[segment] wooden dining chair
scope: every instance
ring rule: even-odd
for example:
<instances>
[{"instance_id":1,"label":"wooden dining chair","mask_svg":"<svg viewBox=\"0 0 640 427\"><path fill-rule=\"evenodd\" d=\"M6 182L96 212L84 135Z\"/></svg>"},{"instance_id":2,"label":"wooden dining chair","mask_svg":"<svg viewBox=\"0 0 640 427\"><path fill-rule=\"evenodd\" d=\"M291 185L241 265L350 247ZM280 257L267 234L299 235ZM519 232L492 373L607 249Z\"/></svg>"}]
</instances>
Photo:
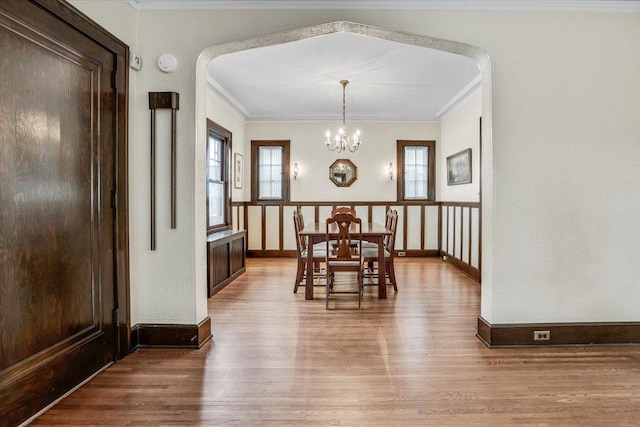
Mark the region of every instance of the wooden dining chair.
<instances>
[{"instance_id":1,"label":"wooden dining chair","mask_svg":"<svg viewBox=\"0 0 640 427\"><path fill-rule=\"evenodd\" d=\"M395 210L389 212L386 228L392 232L383 238L385 265L385 282L388 278L390 284L393 286L395 292L398 291L394 265L396 232L398 220L398 212ZM379 268L372 267L378 260L378 248L376 244L375 247L363 247L363 257L368 266L364 273L366 278L372 279L371 285L377 285L373 280L378 278Z\"/></svg>"},{"instance_id":2,"label":"wooden dining chair","mask_svg":"<svg viewBox=\"0 0 640 427\"><path fill-rule=\"evenodd\" d=\"M362 300L364 280L363 275L362 234L362 220L349 213L337 213L326 220L326 250L325 254L326 282L326 309L328 309L330 296L334 294L358 294L358 308L360 309ZM346 291L341 286L345 283L339 282L340 290L336 278L336 273L351 273L351 277L355 272L357 289L350 288ZM330 239L332 233L337 233L336 240ZM356 241L356 246L352 245Z\"/></svg>"},{"instance_id":3,"label":"wooden dining chair","mask_svg":"<svg viewBox=\"0 0 640 427\"><path fill-rule=\"evenodd\" d=\"M393 215L394 209L393 211L390 207L386 212L385 217L385 224L384 224L386 229L391 229L391 220ZM368 248L377 249L378 245L377 243L373 242L372 242L367 241L363 242L363 249ZM386 240L391 236L387 235L384 238L385 242L382 242L386 244ZM373 268L372 264L370 267ZM397 216L397 210L396 212L395 210L396 214Z\"/></svg>"},{"instance_id":4,"label":"wooden dining chair","mask_svg":"<svg viewBox=\"0 0 640 427\"><path fill-rule=\"evenodd\" d=\"M304 228L304 219L301 210L297 209L293 213L293 220L296 240L297 254L297 269L293 293L297 293L298 288L301 283L306 280L308 260L308 256L307 237L300 235L300 231ZM325 277L325 272L321 265L325 260L325 253L326 247L324 243L318 243L314 245L313 252L314 269L311 273L314 279L320 279ZM323 286L318 283L313 286Z\"/></svg>"},{"instance_id":5,"label":"wooden dining chair","mask_svg":"<svg viewBox=\"0 0 640 427\"><path fill-rule=\"evenodd\" d=\"M385 225L384 223L386 229L390 230L392 225L391 223L393 215L394 210L390 208L386 210L385 219ZM365 241L363 244L363 250L368 249L377 250L379 244L375 242ZM370 277L370 275L374 270L374 261L369 259L367 263L369 274L365 271L365 277ZM387 246L388 240L391 236L386 234L383 238L383 245Z\"/></svg>"}]
</instances>

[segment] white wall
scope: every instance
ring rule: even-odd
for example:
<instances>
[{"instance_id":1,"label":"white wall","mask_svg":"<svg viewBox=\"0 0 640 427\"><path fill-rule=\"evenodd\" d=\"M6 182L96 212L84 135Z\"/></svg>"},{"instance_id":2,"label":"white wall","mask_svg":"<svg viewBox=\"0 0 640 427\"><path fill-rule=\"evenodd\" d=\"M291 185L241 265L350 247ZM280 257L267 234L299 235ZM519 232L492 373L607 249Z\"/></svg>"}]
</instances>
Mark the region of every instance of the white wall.
<instances>
[{"instance_id":1,"label":"white wall","mask_svg":"<svg viewBox=\"0 0 640 427\"><path fill-rule=\"evenodd\" d=\"M363 143L355 153L347 151L339 154L328 150L324 143L324 134L329 128L334 134L340 122L247 122L247 137L248 148L251 140L278 139L290 140L291 148L291 164L298 162L300 174L297 180L291 180L290 197L291 201L396 201L397 178L390 180L388 174L389 161L396 165L396 140L401 139L428 140L440 140L440 123L408 123L352 122L346 121L349 131L361 130ZM349 187L338 187L329 180L329 167L337 159L350 159L357 168L357 180ZM248 167L245 182L250 182L250 171ZM246 162L251 161L247 155Z\"/></svg>"},{"instance_id":2,"label":"white wall","mask_svg":"<svg viewBox=\"0 0 640 427\"><path fill-rule=\"evenodd\" d=\"M441 143L438 152L440 168L437 181L439 189L439 200L446 201L455 201L476 202L480 201L479 193L480 189L480 128L479 119L482 114L482 104L481 93L478 89L466 99L464 104L450 114L441 123ZM472 161L472 179L470 184L447 185L446 157L471 147Z\"/></svg>"},{"instance_id":3,"label":"white wall","mask_svg":"<svg viewBox=\"0 0 640 427\"><path fill-rule=\"evenodd\" d=\"M138 199L144 212L147 198L148 154L135 148L147 146L149 138L149 114L145 99L148 90L173 90L182 94L179 121L178 229L160 234L158 251L143 250L149 236L142 218L130 235L139 291L139 322L196 323L206 316L206 270L204 236L204 189L195 177L204 177L204 167L195 160L204 157L203 142L195 139L195 67L198 56L207 46L289 29L343 20L469 43L485 50L492 57L493 128L487 127L487 136L492 136L492 156L483 160L494 166L482 175L492 187L489 217L483 218L483 281L481 314L491 323L606 321L640 321L640 296L636 268L640 261L640 228L633 213L640 210L638 159L640 155L640 53L640 13L625 13L386 11L251 11L143 12L137 14L137 49L143 58L143 70L138 74L130 120L136 126L131 139L131 201ZM77 3L89 16L115 33L125 24L112 0ZM177 71L167 76L152 65L162 52L175 53L181 63ZM168 172L160 168L159 183Z\"/></svg>"},{"instance_id":4,"label":"white wall","mask_svg":"<svg viewBox=\"0 0 640 427\"><path fill-rule=\"evenodd\" d=\"M248 169L250 149L246 149L245 124L245 120L232 112L214 96L208 95L206 102L206 114L209 119L226 129L232 133L232 158L235 153L243 155L245 164L245 170ZM243 188L238 189L232 186L232 201L242 201L250 199L250 192L249 181L245 177ZM233 181L233 167L231 173L231 178Z\"/></svg>"}]
</instances>

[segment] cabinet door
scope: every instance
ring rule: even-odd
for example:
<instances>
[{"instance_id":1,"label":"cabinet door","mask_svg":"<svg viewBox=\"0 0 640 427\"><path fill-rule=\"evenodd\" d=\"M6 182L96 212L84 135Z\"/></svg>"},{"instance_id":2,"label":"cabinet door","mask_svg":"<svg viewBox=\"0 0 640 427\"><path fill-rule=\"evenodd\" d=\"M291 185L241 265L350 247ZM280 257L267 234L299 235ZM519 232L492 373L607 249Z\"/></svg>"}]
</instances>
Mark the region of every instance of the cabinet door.
<instances>
[{"instance_id":1,"label":"cabinet door","mask_svg":"<svg viewBox=\"0 0 640 427\"><path fill-rule=\"evenodd\" d=\"M229 248L228 244L223 244L215 247L210 246L209 257L209 272L210 276L209 287L210 292L217 286L226 280L230 276L229 265Z\"/></svg>"},{"instance_id":2,"label":"cabinet door","mask_svg":"<svg viewBox=\"0 0 640 427\"><path fill-rule=\"evenodd\" d=\"M230 260L231 276L245 267L245 242L243 237L230 241Z\"/></svg>"}]
</instances>

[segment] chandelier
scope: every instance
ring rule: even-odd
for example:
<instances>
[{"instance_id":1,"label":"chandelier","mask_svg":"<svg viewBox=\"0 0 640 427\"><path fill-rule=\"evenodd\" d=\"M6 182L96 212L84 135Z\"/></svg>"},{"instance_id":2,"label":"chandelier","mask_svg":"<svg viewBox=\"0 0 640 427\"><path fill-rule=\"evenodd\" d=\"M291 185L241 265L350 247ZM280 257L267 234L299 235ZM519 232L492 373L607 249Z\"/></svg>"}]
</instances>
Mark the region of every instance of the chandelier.
<instances>
[{"instance_id":1,"label":"chandelier","mask_svg":"<svg viewBox=\"0 0 640 427\"><path fill-rule=\"evenodd\" d=\"M346 87L349 82L348 80L341 80L340 83L343 88L343 118L342 125L339 129L334 138L334 141L331 140L331 133L328 129L325 134L325 144L330 151L336 151L339 153L347 149L351 152L355 152L361 143L359 128L355 131L352 137L347 134L346 121L346 108L345 95Z\"/></svg>"}]
</instances>

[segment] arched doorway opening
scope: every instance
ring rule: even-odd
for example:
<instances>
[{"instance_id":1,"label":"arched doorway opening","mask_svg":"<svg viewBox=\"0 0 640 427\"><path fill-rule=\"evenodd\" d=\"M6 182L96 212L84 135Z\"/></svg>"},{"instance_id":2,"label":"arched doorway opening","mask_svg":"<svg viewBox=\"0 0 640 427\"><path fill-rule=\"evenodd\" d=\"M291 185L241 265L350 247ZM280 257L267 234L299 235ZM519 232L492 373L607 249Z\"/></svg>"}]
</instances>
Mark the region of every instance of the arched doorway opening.
<instances>
[{"instance_id":1,"label":"arched doorway opening","mask_svg":"<svg viewBox=\"0 0 640 427\"><path fill-rule=\"evenodd\" d=\"M207 66L213 59L223 55L286 43L337 33L347 33L367 36L404 44L427 48L464 56L473 60L479 68L482 82L481 96L482 100L481 171L481 207L482 229L481 233L482 249L481 317L490 317L491 304L490 300L492 281L492 204L493 193L492 182L492 96L491 63L489 55L480 48L464 43L420 35L405 33L351 22L339 21L324 24L211 46L205 49L199 56L196 67L196 104L195 179L196 245L203 245L206 226L203 213L206 209L204 197L205 166ZM196 272L206 271L205 257L199 257L196 261ZM196 254L205 252L197 247Z\"/></svg>"}]
</instances>

